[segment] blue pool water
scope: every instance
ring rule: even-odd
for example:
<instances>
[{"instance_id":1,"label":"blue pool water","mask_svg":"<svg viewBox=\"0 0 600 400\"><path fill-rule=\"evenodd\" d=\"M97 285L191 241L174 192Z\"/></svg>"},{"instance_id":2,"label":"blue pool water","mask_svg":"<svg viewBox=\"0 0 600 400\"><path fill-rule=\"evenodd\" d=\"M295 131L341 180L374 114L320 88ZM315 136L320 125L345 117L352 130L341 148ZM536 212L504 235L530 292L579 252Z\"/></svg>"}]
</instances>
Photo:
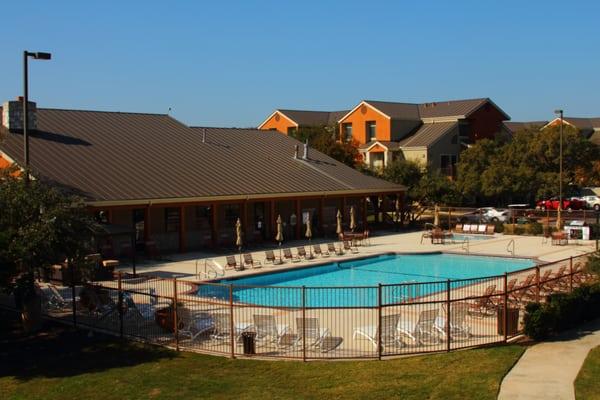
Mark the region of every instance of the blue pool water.
<instances>
[{"instance_id":1,"label":"blue pool water","mask_svg":"<svg viewBox=\"0 0 600 400\"><path fill-rule=\"evenodd\" d=\"M384 305L425 295L446 289L447 281L495 276L533 266L535 263L529 259L522 259L444 254L420 254L418 255L383 255L360 260L348 261L286 271L262 274L236 279L225 279L218 282L226 285L233 284L234 301L261 305L295 307L305 306L312 307L373 306L378 304L378 284L395 286L382 286L381 300ZM203 285L198 290L198 296L229 299L229 286ZM452 288L466 285L473 282L452 281ZM301 286L305 286L304 299Z\"/></svg>"}]
</instances>

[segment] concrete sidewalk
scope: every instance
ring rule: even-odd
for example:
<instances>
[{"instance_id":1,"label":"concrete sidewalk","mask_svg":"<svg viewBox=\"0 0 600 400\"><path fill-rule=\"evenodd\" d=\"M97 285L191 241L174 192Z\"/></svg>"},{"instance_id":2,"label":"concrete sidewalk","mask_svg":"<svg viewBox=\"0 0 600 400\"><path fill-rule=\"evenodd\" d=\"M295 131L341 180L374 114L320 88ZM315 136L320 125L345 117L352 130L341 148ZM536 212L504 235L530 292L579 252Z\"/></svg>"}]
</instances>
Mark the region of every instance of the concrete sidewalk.
<instances>
[{"instance_id":1,"label":"concrete sidewalk","mask_svg":"<svg viewBox=\"0 0 600 400\"><path fill-rule=\"evenodd\" d=\"M549 342L545 342L530 347L503 380L498 398L499 400L532 399L558 399L562 400L575 399L574 382L585 359L591 349L600 345L600 319L588 324L577 330L568 332Z\"/></svg>"}]
</instances>

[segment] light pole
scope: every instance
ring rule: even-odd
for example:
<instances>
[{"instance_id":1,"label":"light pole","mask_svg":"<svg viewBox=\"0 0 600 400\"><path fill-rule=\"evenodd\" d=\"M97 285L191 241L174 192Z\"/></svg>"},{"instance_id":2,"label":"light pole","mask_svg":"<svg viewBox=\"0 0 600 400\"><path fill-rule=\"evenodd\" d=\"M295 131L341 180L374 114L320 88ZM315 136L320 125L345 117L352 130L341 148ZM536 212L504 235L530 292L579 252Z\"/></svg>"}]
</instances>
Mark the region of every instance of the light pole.
<instances>
[{"instance_id":1,"label":"light pole","mask_svg":"<svg viewBox=\"0 0 600 400\"><path fill-rule=\"evenodd\" d=\"M25 181L29 182L29 148L28 125L28 57L39 60L51 60L51 54L44 52L33 52L23 51L23 82L24 86L23 107L23 126L24 148Z\"/></svg>"},{"instance_id":2,"label":"light pole","mask_svg":"<svg viewBox=\"0 0 600 400\"><path fill-rule=\"evenodd\" d=\"M557 229L562 228L561 214L563 202L562 192L563 180L563 129L564 117L562 109L558 109L554 111L555 114L560 116L560 126L559 130L560 134L559 145L559 200L557 220Z\"/></svg>"}]
</instances>

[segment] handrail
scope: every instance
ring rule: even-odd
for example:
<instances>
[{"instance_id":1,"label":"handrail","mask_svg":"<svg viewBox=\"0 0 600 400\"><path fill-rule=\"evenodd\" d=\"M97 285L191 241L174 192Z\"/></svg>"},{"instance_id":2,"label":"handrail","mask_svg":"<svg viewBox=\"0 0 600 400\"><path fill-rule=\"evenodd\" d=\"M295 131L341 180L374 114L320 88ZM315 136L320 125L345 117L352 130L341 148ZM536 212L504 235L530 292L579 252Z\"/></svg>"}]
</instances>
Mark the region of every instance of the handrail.
<instances>
[{"instance_id":1,"label":"handrail","mask_svg":"<svg viewBox=\"0 0 600 400\"><path fill-rule=\"evenodd\" d=\"M224 276L225 274L224 268L213 259L203 259L205 260L198 259L195 264L196 270L196 277L200 280L200 273L206 279L214 279L220 276ZM198 266L200 261L204 261L203 271L199 271Z\"/></svg>"},{"instance_id":2,"label":"handrail","mask_svg":"<svg viewBox=\"0 0 600 400\"><path fill-rule=\"evenodd\" d=\"M515 255L515 240L513 239L511 239L508 243L506 248L507 252L511 253L512 257L516 256ZM512 249L511 251L510 247L512 243Z\"/></svg>"},{"instance_id":3,"label":"handrail","mask_svg":"<svg viewBox=\"0 0 600 400\"><path fill-rule=\"evenodd\" d=\"M463 241L461 247L462 250L465 250L468 255L470 252L470 244L469 239L467 236Z\"/></svg>"}]
</instances>

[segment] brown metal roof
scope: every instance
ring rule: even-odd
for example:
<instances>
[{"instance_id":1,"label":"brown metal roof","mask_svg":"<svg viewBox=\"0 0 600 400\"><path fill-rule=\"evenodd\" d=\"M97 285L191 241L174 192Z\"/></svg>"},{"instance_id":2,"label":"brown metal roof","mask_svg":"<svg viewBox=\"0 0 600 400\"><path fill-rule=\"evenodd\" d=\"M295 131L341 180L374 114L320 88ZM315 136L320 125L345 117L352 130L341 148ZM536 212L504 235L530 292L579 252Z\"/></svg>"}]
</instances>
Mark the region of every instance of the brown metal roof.
<instances>
[{"instance_id":1,"label":"brown metal roof","mask_svg":"<svg viewBox=\"0 0 600 400\"><path fill-rule=\"evenodd\" d=\"M388 116L392 119L415 120L419 120L420 118L418 106L417 104L406 103L388 102L379 101L365 100L365 102Z\"/></svg>"},{"instance_id":2,"label":"brown metal roof","mask_svg":"<svg viewBox=\"0 0 600 400\"><path fill-rule=\"evenodd\" d=\"M298 110L277 109L282 113L291 119L300 126L316 126L336 124L338 120L348 112L348 110L340 111L320 111Z\"/></svg>"},{"instance_id":3,"label":"brown metal roof","mask_svg":"<svg viewBox=\"0 0 600 400\"><path fill-rule=\"evenodd\" d=\"M425 123L415 133L399 142L400 147L406 148L409 147L428 147L433 144L450 131L456 128L459 122L451 122Z\"/></svg>"},{"instance_id":4,"label":"brown metal roof","mask_svg":"<svg viewBox=\"0 0 600 400\"><path fill-rule=\"evenodd\" d=\"M504 126L508 129L507 130L513 134L520 130L537 127L540 128L546 125L549 121L526 121L518 122L516 121L512 122L506 121L508 122L504 122Z\"/></svg>"},{"instance_id":5,"label":"brown metal roof","mask_svg":"<svg viewBox=\"0 0 600 400\"><path fill-rule=\"evenodd\" d=\"M400 191L403 187L365 175L310 148L308 161L293 159L294 145L299 145L302 156L302 145L294 139L280 133L250 129L207 128L191 128L166 115L47 109L38 109L38 131L31 134L30 143L31 168L34 176L71 189L92 201L123 201L161 199L195 199L235 196L281 196L287 194L318 193L323 195L346 192ZM22 163L22 134L10 133L0 145L0 149L18 163ZM201 141L205 129L206 143Z\"/></svg>"},{"instance_id":6,"label":"brown metal roof","mask_svg":"<svg viewBox=\"0 0 600 400\"><path fill-rule=\"evenodd\" d=\"M564 120L581 130L592 130L595 128L600 128L600 117L596 118L592 118L570 117L564 117Z\"/></svg>"}]
</instances>

